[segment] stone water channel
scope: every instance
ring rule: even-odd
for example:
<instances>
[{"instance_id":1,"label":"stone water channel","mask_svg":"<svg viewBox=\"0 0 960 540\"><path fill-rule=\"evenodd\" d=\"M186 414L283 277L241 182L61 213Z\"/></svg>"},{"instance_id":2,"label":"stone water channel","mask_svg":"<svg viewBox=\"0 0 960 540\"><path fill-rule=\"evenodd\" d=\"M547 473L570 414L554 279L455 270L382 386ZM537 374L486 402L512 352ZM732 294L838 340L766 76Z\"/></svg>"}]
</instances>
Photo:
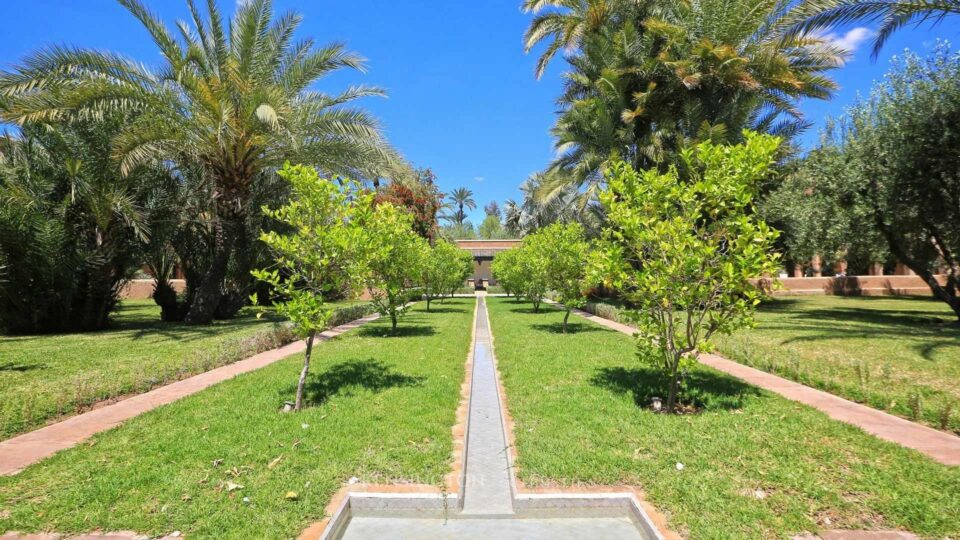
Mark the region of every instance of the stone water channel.
<instances>
[{"instance_id":1,"label":"stone water channel","mask_svg":"<svg viewBox=\"0 0 960 540\"><path fill-rule=\"evenodd\" d=\"M350 540L367 539L548 539L552 540L594 538L633 540L662 538L643 512L622 495L517 494L513 479L498 386L497 373L485 297L478 296L474 338L472 380L466 436L463 492L438 505L437 500L368 494L346 504L339 515L334 515L324 537Z\"/></svg>"}]
</instances>

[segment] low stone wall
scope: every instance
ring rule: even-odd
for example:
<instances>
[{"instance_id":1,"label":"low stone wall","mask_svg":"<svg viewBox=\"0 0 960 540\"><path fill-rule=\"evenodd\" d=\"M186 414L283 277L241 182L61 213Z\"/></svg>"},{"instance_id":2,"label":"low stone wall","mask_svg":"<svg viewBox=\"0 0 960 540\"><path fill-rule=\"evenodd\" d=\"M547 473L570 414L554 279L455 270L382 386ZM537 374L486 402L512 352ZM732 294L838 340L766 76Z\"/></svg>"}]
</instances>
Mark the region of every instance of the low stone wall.
<instances>
[{"instance_id":1,"label":"low stone wall","mask_svg":"<svg viewBox=\"0 0 960 540\"><path fill-rule=\"evenodd\" d=\"M147 299L151 298L154 290L155 283L155 279L135 279L130 281L121 289L120 296L121 299ZM185 289L185 280L181 279L170 280L174 289L179 293Z\"/></svg>"},{"instance_id":2,"label":"low stone wall","mask_svg":"<svg viewBox=\"0 0 960 540\"><path fill-rule=\"evenodd\" d=\"M813 277L797 278L778 278L781 287L774 289L774 295L841 295L864 296L901 295L932 295L931 290L923 279L915 275L886 275L882 276ZM945 276L937 276L938 280L941 284L945 284Z\"/></svg>"}]
</instances>

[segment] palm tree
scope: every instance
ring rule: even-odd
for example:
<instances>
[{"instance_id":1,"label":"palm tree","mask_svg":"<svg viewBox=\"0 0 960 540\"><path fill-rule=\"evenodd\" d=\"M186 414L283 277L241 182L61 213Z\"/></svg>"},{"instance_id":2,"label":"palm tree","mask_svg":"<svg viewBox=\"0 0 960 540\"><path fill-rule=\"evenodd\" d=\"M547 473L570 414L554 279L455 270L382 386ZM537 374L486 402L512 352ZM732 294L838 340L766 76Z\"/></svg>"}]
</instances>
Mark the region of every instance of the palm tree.
<instances>
[{"instance_id":1,"label":"palm tree","mask_svg":"<svg viewBox=\"0 0 960 540\"><path fill-rule=\"evenodd\" d=\"M566 57L571 69L565 75L558 119L553 129L559 157L550 164L534 195L543 204L575 188L589 197L602 187L605 164L613 160L627 160L637 168L668 167L675 152L698 141L738 142L745 127L790 138L807 126L797 106L803 98L827 98L836 86L824 73L842 63L845 52L814 36L784 37L781 30L788 14L788 4L778 0L704 0L700 2L589 2L585 0L578 2L538 2L534 4L573 5L563 13L585 29L576 33L573 43L577 50ZM533 22L527 33L541 40L563 41L569 47L568 35L544 33ZM607 7L601 24L586 24L585 5Z\"/></svg>"},{"instance_id":2,"label":"palm tree","mask_svg":"<svg viewBox=\"0 0 960 540\"><path fill-rule=\"evenodd\" d=\"M377 122L364 111L343 106L363 96L382 96L382 90L363 86L352 86L339 95L329 95L310 89L317 80L341 68L363 70L363 59L337 43L317 48L313 40L293 41L301 16L291 12L274 19L270 0L252 0L240 4L227 27L214 0L208 0L205 19L192 0L187 1L193 24L179 23L175 35L138 0L119 1L144 26L161 52L163 65L153 70L109 52L53 46L29 56L16 71L0 75L0 97L7 102L1 118L21 124L98 117L110 111L127 111L135 117L114 140L114 153L125 173L143 163L162 160L186 168L196 163L213 184L216 216L213 255L184 320L190 323L210 323L222 296L225 276L258 180L288 159L311 163L330 175L376 177L399 159L384 141Z\"/></svg>"},{"instance_id":3,"label":"palm tree","mask_svg":"<svg viewBox=\"0 0 960 540\"><path fill-rule=\"evenodd\" d=\"M446 218L459 226L463 225L467 218L466 211L476 209L477 205L473 197L473 192L467 188L460 187L454 190L448 196L448 207L456 210L452 215Z\"/></svg>"},{"instance_id":4,"label":"palm tree","mask_svg":"<svg viewBox=\"0 0 960 540\"><path fill-rule=\"evenodd\" d=\"M912 23L918 25L929 22L938 24L951 14L960 14L960 0L806 0L797 7L792 18L798 21L789 28L788 33L795 35L801 35L857 21L869 23L879 23L879 29L874 37L871 56L875 59L890 36L902 27Z\"/></svg>"}]
</instances>

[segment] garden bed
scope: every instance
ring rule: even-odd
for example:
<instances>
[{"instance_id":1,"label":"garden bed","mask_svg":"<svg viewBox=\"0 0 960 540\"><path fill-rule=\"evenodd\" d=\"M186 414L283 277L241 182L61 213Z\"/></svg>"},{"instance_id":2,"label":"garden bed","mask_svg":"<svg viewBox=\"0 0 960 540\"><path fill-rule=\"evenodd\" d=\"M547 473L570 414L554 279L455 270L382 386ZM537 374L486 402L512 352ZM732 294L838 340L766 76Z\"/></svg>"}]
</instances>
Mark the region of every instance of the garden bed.
<instances>
[{"instance_id":1,"label":"garden bed","mask_svg":"<svg viewBox=\"0 0 960 540\"><path fill-rule=\"evenodd\" d=\"M916 452L880 440L807 407L760 390L711 369L699 366L691 371L685 398L701 410L697 414L669 416L649 411L651 397L663 395L665 384L655 372L636 361L632 338L579 319L571 319L573 333L561 334L562 312L549 309L534 315L529 304L493 297L488 300L497 357L515 430L520 479L530 487L565 485L636 485L670 519L671 527L691 538L770 538L823 529L905 529L936 539L960 534L960 498L960 468L939 465Z\"/></svg>"}]
</instances>

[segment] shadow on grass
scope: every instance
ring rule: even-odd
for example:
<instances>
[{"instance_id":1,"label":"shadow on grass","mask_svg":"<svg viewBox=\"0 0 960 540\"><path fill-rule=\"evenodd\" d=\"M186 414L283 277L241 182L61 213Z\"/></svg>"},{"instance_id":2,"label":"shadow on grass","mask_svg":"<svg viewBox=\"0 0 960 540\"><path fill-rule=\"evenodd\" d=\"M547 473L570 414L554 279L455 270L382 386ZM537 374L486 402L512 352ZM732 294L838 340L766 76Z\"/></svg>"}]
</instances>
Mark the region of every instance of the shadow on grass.
<instances>
[{"instance_id":1,"label":"shadow on grass","mask_svg":"<svg viewBox=\"0 0 960 540\"><path fill-rule=\"evenodd\" d=\"M384 326L363 326L357 331L360 336L367 337L388 338L433 336L436 332L432 326L412 325L409 324L405 325L402 319L396 329L392 329L388 324Z\"/></svg>"},{"instance_id":2,"label":"shadow on grass","mask_svg":"<svg viewBox=\"0 0 960 540\"><path fill-rule=\"evenodd\" d=\"M703 411L741 409L746 397L760 395L757 388L730 377L707 371L697 370L687 375L685 388L681 393L680 400L683 404L692 405ZM653 397L661 397L665 402L669 387L668 378L655 369L642 367L632 368L600 368L591 379L592 384L619 394L630 394L638 407L649 408Z\"/></svg>"},{"instance_id":3,"label":"shadow on grass","mask_svg":"<svg viewBox=\"0 0 960 540\"><path fill-rule=\"evenodd\" d=\"M601 328L593 324L568 322L566 334L574 334L601 331ZM555 322L557 323L541 324L532 324L531 328L538 331L564 335L563 326L561 322Z\"/></svg>"},{"instance_id":4,"label":"shadow on grass","mask_svg":"<svg viewBox=\"0 0 960 540\"><path fill-rule=\"evenodd\" d=\"M424 310L424 313L434 314L435 313L465 313L466 309L459 307L455 307L451 305L437 304L434 302L429 310Z\"/></svg>"},{"instance_id":5,"label":"shadow on grass","mask_svg":"<svg viewBox=\"0 0 960 540\"><path fill-rule=\"evenodd\" d=\"M533 307L528 304L525 305L528 307L515 307L510 309L510 312L514 313L523 314L541 315L553 312L556 312L556 310L550 309L549 306L542 305L539 310L540 311L535 311Z\"/></svg>"},{"instance_id":6,"label":"shadow on grass","mask_svg":"<svg viewBox=\"0 0 960 540\"><path fill-rule=\"evenodd\" d=\"M332 366L323 372L311 377L305 388L305 400L307 404L313 406L322 404L335 395L350 395L353 389L364 389L374 392L379 392L389 388L415 386L421 384L423 378L411 376L396 372L389 366L378 360L370 358L365 360L356 360L339 363ZM289 395L295 391L295 386L291 386L284 395Z\"/></svg>"},{"instance_id":7,"label":"shadow on grass","mask_svg":"<svg viewBox=\"0 0 960 540\"><path fill-rule=\"evenodd\" d=\"M33 363L27 364L21 363L9 362L7 363L0 364L0 372L24 372L42 369L47 369L47 364Z\"/></svg>"}]
</instances>

